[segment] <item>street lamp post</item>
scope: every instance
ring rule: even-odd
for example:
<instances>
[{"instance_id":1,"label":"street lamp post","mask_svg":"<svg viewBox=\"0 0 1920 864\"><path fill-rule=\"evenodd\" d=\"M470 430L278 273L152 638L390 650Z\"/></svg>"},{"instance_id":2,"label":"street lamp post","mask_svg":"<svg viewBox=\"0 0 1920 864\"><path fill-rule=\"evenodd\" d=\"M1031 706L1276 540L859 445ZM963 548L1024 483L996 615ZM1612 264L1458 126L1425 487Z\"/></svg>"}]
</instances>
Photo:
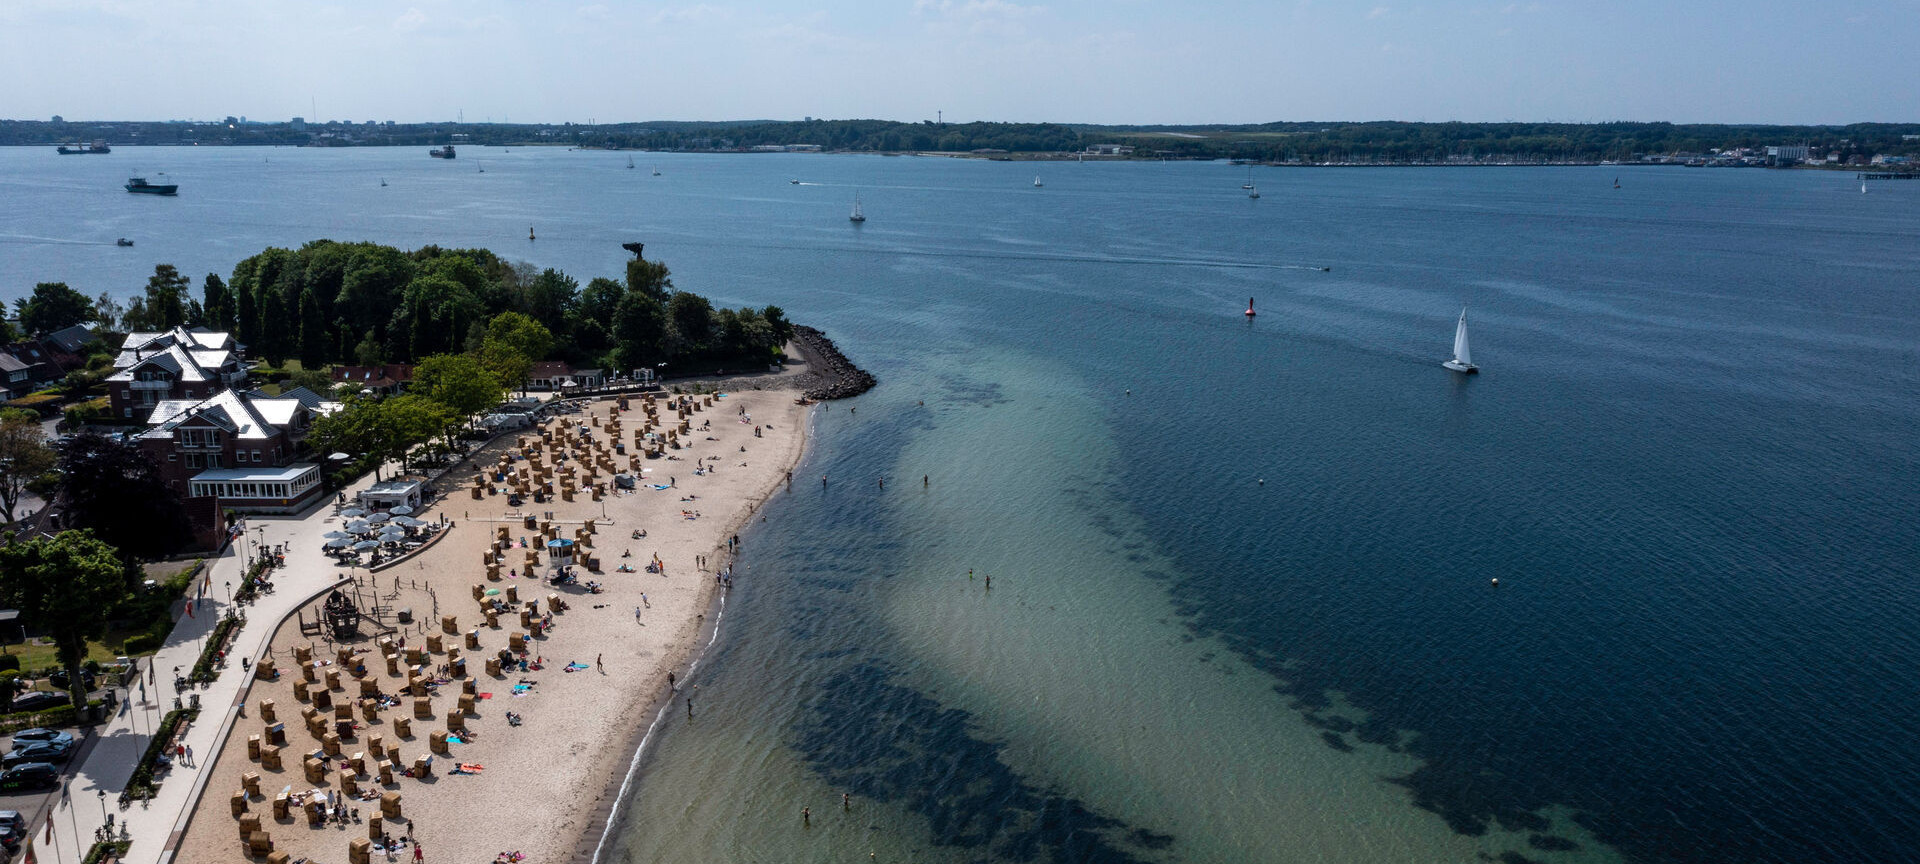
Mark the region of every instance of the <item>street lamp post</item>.
<instances>
[{"instance_id":1,"label":"street lamp post","mask_svg":"<svg viewBox=\"0 0 1920 864\"><path fill-rule=\"evenodd\" d=\"M109 821L109 818L106 807L105 800L107 794L104 788L97 790L97 796L99 800L103 815L103 825Z\"/></svg>"},{"instance_id":2,"label":"street lamp post","mask_svg":"<svg viewBox=\"0 0 1920 864\"><path fill-rule=\"evenodd\" d=\"M224 583L227 595L227 601L230 606L232 603L232 597L231 580Z\"/></svg>"}]
</instances>

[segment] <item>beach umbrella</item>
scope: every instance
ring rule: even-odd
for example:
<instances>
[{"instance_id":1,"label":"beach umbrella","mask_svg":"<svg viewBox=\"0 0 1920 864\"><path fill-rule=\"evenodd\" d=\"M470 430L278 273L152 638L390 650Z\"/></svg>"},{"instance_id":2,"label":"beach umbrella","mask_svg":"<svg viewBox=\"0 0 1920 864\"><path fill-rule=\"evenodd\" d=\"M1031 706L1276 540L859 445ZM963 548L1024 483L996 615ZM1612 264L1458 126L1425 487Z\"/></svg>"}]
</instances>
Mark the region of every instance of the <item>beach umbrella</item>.
<instances>
[{"instance_id":1,"label":"beach umbrella","mask_svg":"<svg viewBox=\"0 0 1920 864\"><path fill-rule=\"evenodd\" d=\"M383 541L391 541L404 539L406 535L405 531L401 529L396 528L382 531L376 537Z\"/></svg>"},{"instance_id":2,"label":"beach umbrella","mask_svg":"<svg viewBox=\"0 0 1920 864\"><path fill-rule=\"evenodd\" d=\"M380 543L372 540L365 540L353 544L353 549L357 551L362 551L379 548Z\"/></svg>"},{"instance_id":3,"label":"beach umbrella","mask_svg":"<svg viewBox=\"0 0 1920 864\"><path fill-rule=\"evenodd\" d=\"M348 524L344 530L352 534L358 534L365 533L370 530L370 525L367 521L361 520L357 520Z\"/></svg>"},{"instance_id":4,"label":"beach umbrella","mask_svg":"<svg viewBox=\"0 0 1920 864\"><path fill-rule=\"evenodd\" d=\"M402 516L410 514L414 512L414 508L404 504L399 506L393 507L388 511L390 516Z\"/></svg>"},{"instance_id":5,"label":"beach umbrella","mask_svg":"<svg viewBox=\"0 0 1920 864\"><path fill-rule=\"evenodd\" d=\"M371 524L379 524L384 522L391 518L388 514L382 513L375 513L366 517L366 521Z\"/></svg>"},{"instance_id":6,"label":"beach umbrella","mask_svg":"<svg viewBox=\"0 0 1920 864\"><path fill-rule=\"evenodd\" d=\"M326 541L325 548L334 549L342 548L351 545L352 541L347 538L343 537L341 538L333 538Z\"/></svg>"},{"instance_id":7,"label":"beach umbrella","mask_svg":"<svg viewBox=\"0 0 1920 864\"><path fill-rule=\"evenodd\" d=\"M339 531L331 531L322 535L324 539L333 540L350 538L349 534Z\"/></svg>"},{"instance_id":8,"label":"beach umbrella","mask_svg":"<svg viewBox=\"0 0 1920 864\"><path fill-rule=\"evenodd\" d=\"M367 511L362 508L356 507L349 507L340 511L341 516L349 518L354 518L366 515Z\"/></svg>"},{"instance_id":9,"label":"beach umbrella","mask_svg":"<svg viewBox=\"0 0 1920 864\"><path fill-rule=\"evenodd\" d=\"M413 517L407 516L392 520L396 523L410 527L424 527L433 523Z\"/></svg>"}]
</instances>

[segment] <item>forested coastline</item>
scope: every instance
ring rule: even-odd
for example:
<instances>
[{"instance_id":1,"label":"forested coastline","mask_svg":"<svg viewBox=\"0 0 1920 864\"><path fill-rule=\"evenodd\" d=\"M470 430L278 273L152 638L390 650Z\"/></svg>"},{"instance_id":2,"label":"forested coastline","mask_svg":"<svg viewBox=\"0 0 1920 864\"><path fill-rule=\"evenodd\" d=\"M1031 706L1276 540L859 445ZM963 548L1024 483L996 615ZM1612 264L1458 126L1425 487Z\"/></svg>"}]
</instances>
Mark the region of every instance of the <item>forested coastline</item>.
<instances>
[{"instance_id":1,"label":"forested coastline","mask_svg":"<svg viewBox=\"0 0 1920 864\"><path fill-rule=\"evenodd\" d=\"M772 358L793 331L780 307L719 309L699 294L675 289L667 266L635 255L621 279L594 277L584 285L567 273L507 261L488 249L450 249L434 246L407 251L376 243L315 240L295 249L269 248L238 263L228 278L209 272L194 298L191 280L169 265L159 265L142 293L123 305L103 293L94 303L94 323L108 332L151 331L181 325L233 332L252 357L278 368L295 359L307 370L338 364L412 363L432 355L467 352L496 359L496 370L510 383L525 376L525 364L546 359L619 370L660 366L762 363Z\"/></svg>"},{"instance_id":2,"label":"forested coastline","mask_svg":"<svg viewBox=\"0 0 1920 864\"><path fill-rule=\"evenodd\" d=\"M1842 125L1682 124L1659 122L1544 123L1288 121L1257 124L1147 125L902 121L867 119L783 121L659 121L607 124L381 123L242 123L230 118L220 122L68 122L0 120L0 145L43 145L100 139L112 144L189 145L419 146L453 143L488 146L548 144L568 147L710 152L798 146L850 152L964 152L992 149L1021 154L1066 153L1108 143L1134 147L1136 156L1316 162L1339 161L1434 162L1451 158L1496 156L1536 161L1598 161L1781 145L1806 145L1824 154L1920 156L1920 123L1862 123Z\"/></svg>"}]
</instances>

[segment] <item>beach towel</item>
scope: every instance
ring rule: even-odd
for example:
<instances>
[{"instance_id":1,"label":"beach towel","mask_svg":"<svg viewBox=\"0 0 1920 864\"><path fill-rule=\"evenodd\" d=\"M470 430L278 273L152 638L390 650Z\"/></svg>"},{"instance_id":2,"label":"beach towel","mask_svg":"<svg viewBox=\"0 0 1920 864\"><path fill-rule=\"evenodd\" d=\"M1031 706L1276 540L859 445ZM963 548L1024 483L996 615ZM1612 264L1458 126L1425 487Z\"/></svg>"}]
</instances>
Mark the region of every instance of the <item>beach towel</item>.
<instances>
[{"instance_id":1,"label":"beach towel","mask_svg":"<svg viewBox=\"0 0 1920 864\"><path fill-rule=\"evenodd\" d=\"M584 670L592 667L587 664L581 663L577 662L570 662L565 668L565 672L570 672Z\"/></svg>"}]
</instances>

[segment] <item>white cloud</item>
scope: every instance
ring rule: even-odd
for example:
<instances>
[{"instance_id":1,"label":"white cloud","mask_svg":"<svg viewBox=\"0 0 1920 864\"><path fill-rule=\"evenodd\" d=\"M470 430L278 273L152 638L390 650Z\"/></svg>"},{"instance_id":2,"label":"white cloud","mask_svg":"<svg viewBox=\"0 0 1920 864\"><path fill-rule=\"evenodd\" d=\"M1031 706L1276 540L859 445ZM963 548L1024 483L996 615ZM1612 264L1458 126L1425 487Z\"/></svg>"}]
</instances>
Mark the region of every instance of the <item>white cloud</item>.
<instances>
[{"instance_id":1,"label":"white cloud","mask_svg":"<svg viewBox=\"0 0 1920 864\"><path fill-rule=\"evenodd\" d=\"M1388 7L1381 6L1373 8L1366 17L1371 20L1381 19L1389 15L1391 10Z\"/></svg>"},{"instance_id":2,"label":"white cloud","mask_svg":"<svg viewBox=\"0 0 1920 864\"><path fill-rule=\"evenodd\" d=\"M403 32L410 32L418 29L428 21L427 16L417 8L410 8L393 22L393 29Z\"/></svg>"}]
</instances>

